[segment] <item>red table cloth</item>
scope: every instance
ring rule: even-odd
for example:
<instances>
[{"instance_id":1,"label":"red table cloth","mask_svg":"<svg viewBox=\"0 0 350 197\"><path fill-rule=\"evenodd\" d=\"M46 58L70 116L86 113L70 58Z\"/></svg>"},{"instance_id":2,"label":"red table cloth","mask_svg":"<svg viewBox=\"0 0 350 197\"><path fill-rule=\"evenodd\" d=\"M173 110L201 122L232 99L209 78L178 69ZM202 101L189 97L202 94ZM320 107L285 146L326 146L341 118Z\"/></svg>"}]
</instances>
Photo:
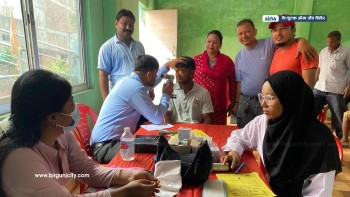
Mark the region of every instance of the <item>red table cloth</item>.
<instances>
[{"instance_id":1,"label":"red table cloth","mask_svg":"<svg viewBox=\"0 0 350 197\"><path fill-rule=\"evenodd\" d=\"M197 124L175 124L173 128L167 129L169 131L177 131L178 128L183 127L201 130L213 139L213 140L220 148L226 144L226 140L231 134L231 132L238 128L235 126L219 125ZM143 168L147 170L154 171L154 154L136 153L134 161L122 161L121 157L119 152L111 161L107 166L128 167L138 167ZM245 166L241 169L239 173L246 173L257 172L262 180L268 185L264 175L259 166L252 152L246 150L241 157L241 161L245 162ZM177 196L178 197L202 197L202 185L200 186L183 186ZM140 128L134 135L157 135L159 131L148 131L142 128ZM213 171L208 179L217 179L216 175ZM231 171L230 173L235 173Z\"/></svg>"}]
</instances>

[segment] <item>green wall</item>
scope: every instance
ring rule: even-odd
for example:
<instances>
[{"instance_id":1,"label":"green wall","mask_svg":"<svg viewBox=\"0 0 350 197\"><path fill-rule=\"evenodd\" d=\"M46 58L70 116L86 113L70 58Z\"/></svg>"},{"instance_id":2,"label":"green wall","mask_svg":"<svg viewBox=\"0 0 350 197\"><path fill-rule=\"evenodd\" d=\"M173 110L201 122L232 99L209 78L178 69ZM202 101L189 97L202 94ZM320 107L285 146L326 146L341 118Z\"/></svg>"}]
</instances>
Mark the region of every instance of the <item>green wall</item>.
<instances>
[{"instance_id":1,"label":"green wall","mask_svg":"<svg viewBox=\"0 0 350 197\"><path fill-rule=\"evenodd\" d=\"M254 22L258 31L257 38L263 38L270 37L271 34L268 28L268 23L262 22L262 15L279 14L303 14L308 15L313 14L324 15L328 15L328 22L301 23L297 23L297 32L296 37L305 37L319 51L325 47L325 37L331 31L336 29L340 30L343 35L342 42L349 43L350 37L349 18L350 20L350 3L346 0L334 0L332 1L324 0L233 0L175 0L156 0L155 9L178 9L178 55L185 55L194 56L205 50L204 45L207 33L215 28L222 32L224 37L222 51L234 59L237 52L243 47L238 41L236 35L236 26L237 22L244 18L251 18Z\"/></svg>"},{"instance_id":2,"label":"green wall","mask_svg":"<svg viewBox=\"0 0 350 197\"><path fill-rule=\"evenodd\" d=\"M103 16L103 6L102 1L92 0L84 0L84 17L85 41L86 57L87 73L89 89L83 92L78 93L74 95L74 101L87 104L90 106L98 113L102 104L102 98L100 93L99 86L97 66L97 59L99 48L103 43L105 41L104 37Z\"/></svg>"},{"instance_id":3,"label":"green wall","mask_svg":"<svg viewBox=\"0 0 350 197\"><path fill-rule=\"evenodd\" d=\"M103 29L100 30L103 31L104 39L107 40L111 37L112 37L115 32L116 32L115 23L116 13L117 7L116 0L105 0L101 1L103 4L103 18L101 21L103 24Z\"/></svg>"},{"instance_id":4,"label":"green wall","mask_svg":"<svg viewBox=\"0 0 350 197\"><path fill-rule=\"evenodd\" d=\"M267 23L262 23L262 15L278 14L287 13L285 14L327 15L329 21L325 22L303 23L297 23L297 37L302 36L309 40L312 45L319 51L326 46L325 41L325 37L331 31L338 30L343 34L342 43L350 47L350 3L346 0L334 0L332 1L324 0L220 0L111 0L84 0L85 15L84 24L85 24L87 60L87 67L89 86L89 90L75 95L75 101L90 104L98 113L102 104L99 88L97 65L97 57L100 46L116 32L114 25L116 12L122 8L132 10L136 18L135 31L133 37L138 39L139 32L138 28L139 18L142 14L142 10L151 9L178 9L178 56L184 55L193 56L204 51L204 47L207 32L216 29L220 30L224 36L222 52L234 58L237 52L243 47L238 41L236 35L236 23L243 18L251 18L255 23L258 33L257 38L263 38L270 37L271 34Z\"/></svg>"},{"instance_id":5,"label":"green wall","mask_svg":"<svg viewBox=\"0 0 350 197\"><path fill-rule=\"evenodd\" d=\"M328 33L335 30L339 30L342 34L342 38L341 43L349 47L350 47L350 1L346 0L334 0L330 1L322 0L314 0L313 12L317 14L323 14L328 16L328 21L325 23L311 23L311 27L309 41L315 46L318 51L326 46L326 37Z\"/></svg>"}]
</instances>

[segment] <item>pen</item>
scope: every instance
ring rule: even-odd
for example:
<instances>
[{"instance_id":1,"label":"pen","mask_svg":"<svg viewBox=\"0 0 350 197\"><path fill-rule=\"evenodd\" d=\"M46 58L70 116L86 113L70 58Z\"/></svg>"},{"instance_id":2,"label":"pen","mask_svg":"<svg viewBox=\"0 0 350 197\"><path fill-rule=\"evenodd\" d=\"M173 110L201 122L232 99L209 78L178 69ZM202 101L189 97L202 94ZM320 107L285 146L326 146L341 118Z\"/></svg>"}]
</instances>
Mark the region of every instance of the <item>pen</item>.
<instances>
[{"instance_id":1,"label":"pen","mask_svg":"<svg viewBox=\"0 0 350 197\"><path fill-rule=\"evenodd\" d=\"M236 175L245 164L243 161L242 163L240 163L235 172Z\"/></svg>"},{"instance_id":2,"label":"pen","mask_svg":"<svg viewBox=\"0 0 350 197\"><path fill-rule=\"evenodd\" d=\"M166 134L173 135L178 133L176 132L175 132L164 130L159 130L159 135L168 135Z\"/></svg>"}]
</instances>

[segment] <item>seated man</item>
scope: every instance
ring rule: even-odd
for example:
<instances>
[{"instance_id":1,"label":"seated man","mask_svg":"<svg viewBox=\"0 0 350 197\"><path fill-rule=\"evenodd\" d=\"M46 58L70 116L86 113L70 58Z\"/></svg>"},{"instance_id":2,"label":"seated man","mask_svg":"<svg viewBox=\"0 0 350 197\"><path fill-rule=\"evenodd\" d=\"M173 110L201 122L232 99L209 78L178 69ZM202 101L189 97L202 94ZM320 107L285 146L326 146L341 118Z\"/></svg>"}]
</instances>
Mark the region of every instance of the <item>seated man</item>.
<instances>
[{"instance_id":1,"label":"seated man","mask_svg":"<svg viewBox=\"0 0 350 197\"><path fill-rule=\"evenodd\" d=\"M193 59L189 57L184 57L186 58L185 63L180 63L176 65L176 78L177 82L174 86L174 93L176 96L176 98L171 99L169 104L169 108L165 118L166 122L173 123L199 123L210 124L212 119L213 112L213 108L211 98L209 92L204 88L198 84L194 83L193 79L195 70L195 64Z\"/></svg>"},{"instance_id":2,"label":"seated man","mask_svg":"<svg viewBox=\"0 0 350 197\"><path fill-rule=\"evenodd\" d=\"M106 98L103 104L97 121L92 133L90 143L92 146L92 152L97 161L101 163L108 163L119 151L119 144L121 136L125 127L130 127L130 131L135 134L136 130L136 125L141 115L142 115L154 124L158 124L162 122L168 108L169 102L173 89L173 85L169 84L163 87L163 93L158 106L154 105L148 93L148 91L161 81L162 75L168 72L170 67L174 68L177 63L182 62L182 59L180 58L167 62L164 66L160 68L157 60L153 57L149 55L140 55L135 62L135 67L133 72L130 76L114 86Z\"/></svg>"}]
</instances>

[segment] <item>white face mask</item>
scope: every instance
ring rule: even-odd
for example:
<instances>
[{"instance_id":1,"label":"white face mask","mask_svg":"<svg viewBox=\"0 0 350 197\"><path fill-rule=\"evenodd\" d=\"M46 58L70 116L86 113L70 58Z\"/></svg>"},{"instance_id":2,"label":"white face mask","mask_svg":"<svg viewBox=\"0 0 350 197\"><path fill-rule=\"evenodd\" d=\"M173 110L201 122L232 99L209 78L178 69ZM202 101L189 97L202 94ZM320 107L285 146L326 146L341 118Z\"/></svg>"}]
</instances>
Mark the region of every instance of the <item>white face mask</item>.
<instances>
[{"instance_id":1,"label":"white face mask","mask_svg":"<svg viewBox=\"0 0 350 197\"><path fill-rule=\"evenodd\" d=\"M75 129L80 119L80 115L79 110L76 104L75 105L75 109L71 114L59 113L63 115L70 116L73 120L74 121L73 125L65 126L60 125L56 123L56 126L62 127L65 132L67 132L71 131L74 127Z\"/></svg>"}]
</instances>

